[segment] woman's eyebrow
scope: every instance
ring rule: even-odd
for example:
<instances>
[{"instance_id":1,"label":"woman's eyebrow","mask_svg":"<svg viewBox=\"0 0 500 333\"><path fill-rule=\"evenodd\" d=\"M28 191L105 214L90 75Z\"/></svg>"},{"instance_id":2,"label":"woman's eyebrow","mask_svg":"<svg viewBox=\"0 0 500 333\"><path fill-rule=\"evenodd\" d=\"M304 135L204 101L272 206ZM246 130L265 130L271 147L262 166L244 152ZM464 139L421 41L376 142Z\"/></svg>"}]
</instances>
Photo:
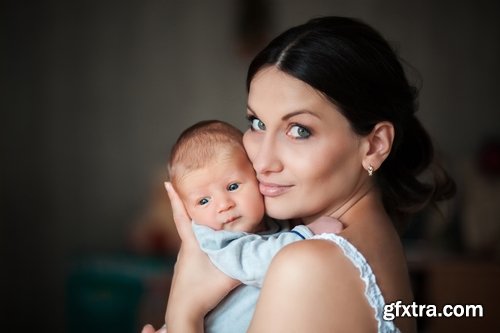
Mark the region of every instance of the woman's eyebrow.
<instances>
[{"instance_id":1,"label":"woman's eyebrow","mask_svg":"<svg viewBox=\"0 0 500 333\"><path fill-rule=\"evenodd\" d=\"M282 117L282 120L285 121L295 116L303 114L308 114L313 116L319 119L321 119L317 114L308 110L298 110L287 114Z\"/></svg>"},{"instance_id":2,"label":"woman's eyebrow","mask_svg":"<svg viewBox=\"0 0 500 333\"><path fill-rule=\"evenodd\" d=\"M321 119L317 114L311 111L307 110L299 110L292 112L285 115L280 119L283 121L285 121L295 116L302 114L309 114L319 119ZM256 115L256 113L248 104L247 106L247 110L251 113L255 115Z\"/></svg>"},{"instance_id":3,"label":"woman's eyebrow","mask_svg":"<svg viewBox=\"0 0 500 333\"><path fill-rule=\"evenodd\" d=\"M247 110L250 112L254 114L256 114L254 110L250 107L251 106L247 104Z\"/></svg>"}]
</instances>

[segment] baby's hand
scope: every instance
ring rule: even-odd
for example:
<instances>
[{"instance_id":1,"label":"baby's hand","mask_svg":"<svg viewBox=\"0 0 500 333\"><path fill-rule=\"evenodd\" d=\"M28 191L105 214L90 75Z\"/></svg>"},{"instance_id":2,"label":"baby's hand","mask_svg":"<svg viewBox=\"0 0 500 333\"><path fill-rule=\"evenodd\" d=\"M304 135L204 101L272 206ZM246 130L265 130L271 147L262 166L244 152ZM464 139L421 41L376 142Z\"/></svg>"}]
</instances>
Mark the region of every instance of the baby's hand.
<instances>
[{"instance_id":1,"label":"baby's hand","mask_svg":"<svg viewBox=\"0 0 500 333\"><path fill-rule=\"evenodd\" d=\"M322 216L310 223L306 226L315 234L330 233L336 234L340 233L343 229L343 225L340 221L332 217L326 216Z\"/></svg>"}]
</instances>

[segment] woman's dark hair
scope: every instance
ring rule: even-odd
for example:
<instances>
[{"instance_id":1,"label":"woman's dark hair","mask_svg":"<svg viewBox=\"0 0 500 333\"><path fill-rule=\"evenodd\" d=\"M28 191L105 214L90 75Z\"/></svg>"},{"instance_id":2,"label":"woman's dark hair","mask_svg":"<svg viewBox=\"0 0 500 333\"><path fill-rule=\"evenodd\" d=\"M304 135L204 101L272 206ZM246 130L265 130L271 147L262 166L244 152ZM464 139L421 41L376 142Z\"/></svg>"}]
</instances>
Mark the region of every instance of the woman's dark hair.
<instances>
[{"instance_id":1,"label":"woman's dark hair","mask_svg":"<svg viewBox=\"0 0 500 333\"><path fill-rule=\"evenodd\" d=\"M395 131L395 136L391 152L375 175L382 193L385 209L394 221L403 221L412 214L437 201L450 198L455 193L455 183L441 167L429 168L434 161L434 151L431 139L415 115L417 108L417 89L409 84L403 68L397 56L389 44L376 30L359 20L345 17L324 17L311 20L304 24L289 29L270 42L254 59L250 65L247 76L247 91L255 74L264 67L275 66L284 72L303 81L321 92L335 104L350 123L354 131L360 135L368 135L377 123L387 120L393 124ZM425 183L421 178L422 173L429 169L432 176Z\"/></svg>"}]
</instances>

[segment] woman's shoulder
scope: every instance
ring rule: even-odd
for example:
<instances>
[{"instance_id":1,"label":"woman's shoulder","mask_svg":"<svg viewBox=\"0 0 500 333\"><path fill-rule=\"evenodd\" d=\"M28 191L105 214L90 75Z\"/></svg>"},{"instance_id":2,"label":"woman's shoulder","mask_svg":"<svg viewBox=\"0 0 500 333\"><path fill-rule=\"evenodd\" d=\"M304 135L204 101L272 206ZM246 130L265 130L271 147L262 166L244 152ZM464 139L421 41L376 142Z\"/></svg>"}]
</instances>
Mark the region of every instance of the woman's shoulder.
<instances>
[{"instance_id":1,"label":"woman's shoulder","mask_svg":"<svg viewBox=\"0 0 500 333\"><path fill-rule=\"evenodd\" d=\"M346 256L346 250L339 244L330 240L322 239L311 239L293 243L283 248L276 256L272 263L273 269L280 271L287 275L292 275L297 279L296 283L303 283L312 284L316 279L318 283L328 281L328 289L341 288L343 291L347 282L355 284L361 292L360 295L363 296L364 286L359 274L359 270L354 266L351 259ZM341 291L335 291L336 293Z\"/></svg>"},{"instance_id":2,"label":"woman's shoulder","mask_svg":"<svg viewBox=\"0 0 500 333\"><path fill-rule=\"evenodd\" d=\"M273 264L284 269L301 269L305 267L312 268L310 269L324 270L324 273L335 274L343 273L340 271L349 267L347 264L349 263L342 250L336 243L323 239L309 239L304 241L292 243L283 248L277 255L273 261Z\"/></svg>"},{"instance_id":3,"label":"woman's shoulder","mask_svg":"<svg viewBox=\"0 0 500 333\"><path fill-rule=\"evenodd\" d=\"M285 331L289 328L299 331L329 332L337 330L348 330L353 327L358 327L360 332L376 331L376 323L373 319L373 312L364 295L365 286L359 276L359 272L344 254L342 249L330 240L312 239L290 244L283 248L274 258L268 271L254 319L253 328L258 331L260 323L269 325L270 311L282 311L287 314L287 320L281 321L273 321L273 331ZM293 302L290 301L290 295L293 295ZM356 312L356 316L351 315Z\"/></svg>"}]
</instances>

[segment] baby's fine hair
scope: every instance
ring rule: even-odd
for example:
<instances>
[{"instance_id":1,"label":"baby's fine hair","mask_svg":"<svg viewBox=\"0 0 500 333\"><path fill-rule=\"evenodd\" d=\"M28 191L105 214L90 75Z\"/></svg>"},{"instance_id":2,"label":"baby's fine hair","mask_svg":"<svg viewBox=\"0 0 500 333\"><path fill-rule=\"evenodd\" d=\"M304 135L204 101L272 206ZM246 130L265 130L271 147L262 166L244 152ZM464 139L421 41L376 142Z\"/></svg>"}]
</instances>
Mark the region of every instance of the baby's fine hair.
<instances>
[{"instance_id":1,"label":"baby's fine hair","mask_svg":"<svg viewBox=\"0 0 500 333\"><path fill-rule=\"evenodd\" d=\"M188 172L202 168L206 166L216 158L224 154L229 154L237 149L244 151L242 140L243 133L237 128L225 122L217 120L205 120L196 123L183 131L172 148L168 164L168 171L169 179L175 186L180 176Z\"/></svg>"}]
</instances>

